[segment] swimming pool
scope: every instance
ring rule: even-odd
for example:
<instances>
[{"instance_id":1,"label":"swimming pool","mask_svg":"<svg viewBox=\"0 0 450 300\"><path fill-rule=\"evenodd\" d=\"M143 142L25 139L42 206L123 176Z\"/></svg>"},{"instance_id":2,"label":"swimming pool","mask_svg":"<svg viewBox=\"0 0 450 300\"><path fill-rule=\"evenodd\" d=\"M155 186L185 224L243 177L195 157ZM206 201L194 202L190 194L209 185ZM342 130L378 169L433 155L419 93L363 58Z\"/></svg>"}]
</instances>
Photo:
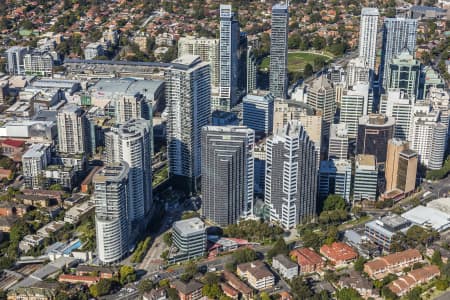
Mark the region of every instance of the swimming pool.
<instances>
[{"instance_id":1,"label":"swimming pool","mask_svg":"<svg viewBox=\"0 0 450 300\"><path fill-rule=\"evenodd\" d=\"M81 248L82 244L80 240L77 240L72 243L65 249L63 250L63 254L68 255L72 253L73 251L78 249Z\"/></svg>"}]
</instances>

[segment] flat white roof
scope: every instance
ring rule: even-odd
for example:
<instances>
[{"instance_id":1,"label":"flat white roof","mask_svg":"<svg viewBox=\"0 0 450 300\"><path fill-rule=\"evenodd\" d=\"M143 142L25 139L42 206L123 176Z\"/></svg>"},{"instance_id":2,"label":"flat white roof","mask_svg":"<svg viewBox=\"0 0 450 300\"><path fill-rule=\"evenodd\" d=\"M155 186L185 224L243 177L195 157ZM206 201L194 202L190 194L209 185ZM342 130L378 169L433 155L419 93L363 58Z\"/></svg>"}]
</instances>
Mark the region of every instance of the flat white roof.
<instances>
[{"instance_id":1,"label":"flat white roof","mask_svg":"<svg viewBox=\"0 0 450 300\"><path fill-rule=\"evenodd\" d=\"M442 231L450 227L450 215L439 210L431 207L427 207L420 205L402 214L401 216L415 224L420 226L432 228L437 231Z\"/></svg>"}]
</instances>

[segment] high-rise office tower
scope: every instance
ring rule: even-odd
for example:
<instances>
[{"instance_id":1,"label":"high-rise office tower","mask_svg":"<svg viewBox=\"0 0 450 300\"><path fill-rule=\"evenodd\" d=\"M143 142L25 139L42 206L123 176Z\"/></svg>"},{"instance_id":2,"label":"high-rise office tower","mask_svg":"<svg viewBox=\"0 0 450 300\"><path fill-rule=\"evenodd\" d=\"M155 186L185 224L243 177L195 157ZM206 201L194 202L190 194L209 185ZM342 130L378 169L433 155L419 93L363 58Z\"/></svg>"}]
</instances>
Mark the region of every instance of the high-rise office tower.
<instances>
[{"instance_id":1,"label":"high-rise office tower","mask_svg":"<svg viewBox=\"0 0 450 300\"><path fill-rule=\"evenodd\" d=\"M447 142L448 117L446 122L441 122L441 112L438 110L433 110L429 102L425 102L420 105L416 103L414 110L410 131L409 141L411 142L410 147L418 153L420 162L430 169L440 169L443 163L445 150Z\"/></svg>"},{"instance_id":2,"label":"high-rise office tower","mask_svg":"<svg viewBox=\"0 0 450 300\"><path fill-rule=\"evenodd\" d=\"M421 66L419 61L412 56L407 50L401 52L392 59L388 66L387 82L386 89L399 89L407 93L408 95L413 96L417 99L419 96L419 83Z\"/></svg>"},{"instance_id":3,"label":"high-rise office tower","mask_svg":"<svg viewBox=\"0 0 450 300\"><path fill-rule=\"evenodd\" d=\"M50 150L48 145L42 144L32 144L28 149L22 156L22 165L24 181L27 188L37 189L41 188L43 184L42 179L42 173L50 163Z\"/></svg>"},{"instance_id":4,"label":"high-rise office tower","mask_svg":"<svg viewBox=\"0 0 450 300\"><path fill-rule=\"evenodd\" d=\"M58 141L58 151L65 154L89 154L91 150L90 148L91 142L90 144L89 124L86 116L86 112L75 104L67 104L58 110L57 117Z\"/></svg>"},{"instance_id":5,"label":"high-rise office tower","mask_svg":"<svg viewBox=\"0 0 450 300\"><path fill-rule=\"evenodd\" d=\"M381 97L380 109L380 113L395 119L394 134L394 138L405 140L407 140L409 135L411 120L413 114L414 104L414 97L410 98L408 94L403 92L398 89L389 89L386 94Z\"/></svg>"},{"instance_id":6,"label":"high-rise office tower","mask_svg":"<svg viewBox=\"0 0 450 300\"><path fill-rule=\"evenodd\" d=\"M152 177L151 148L150 133L151 129L147 120L141 119L133 119L113 129L105 134L107 157L107 163L112 164L119 161L125 161L128 165L130 169L130 183L128 203L127 209L130 222L136 224L144 220L151 210L152 204Z\"/></svg>"},{"instance_id":7,"label":"high-rise office tower","mask_svg":"<svg viewBox=\"0 0 450 300\"><path fill-rule=\"evenodd\" d=\"M7 63L7 70L9 74L14 75L23 75L25 74L24 67L24 56L28 53L28 49L25 47L17 46L13 46L6 51Z\"/></svg>"},{"instance_id":8,"label":"high-rise office tower","mask_svg":"<svg viewBox=\"0 0 450 300\"><path fill-rule=\"evenodd\" d=\"M363 59L367 62L369 68L373 71L375 68L377 34L378 22L379 16L379 12L377 8L364 7L361 11L360 31L359 42L359 57Z\"/></svg>"},{"instance_id":9,"label":"high-rise office tower","mask_svg":"<svg viewBox=\"0 0 450 300\"><path fill-rule=\"evenodd\" d=\"M356 201L365 200L376 201L378 182L378 169L376 166L376 161L375 156L371 155L357 155L355 162L354 188L354 192L353 199Z\"/></svg>"},{"instance_id":10,"label":"high-rise office tower","mask_svg":"<svg viewBox=\"0 0 450 300\"><path fill-rule=\"evenodd\" d=\"M247 68L247 85L246 90L248 94L257 88L257 65L256 56L254 55L253 48L252 46L248 46L247 53L247 62L246 60Z\"/></svg>"},{"instance_id":11,"label":"high-rise office tower","mask_svg":"<svg viewBox=\"0 0 450 300\"><path fill-rule=\"evenodd\" d=\"M265 202L270 209L270 220L280 223L283 228L288 229L294 228L297 224L308 221L314 215L316 210L317 190L317 177L318 173L316 148L303 127L299 121L290 121L283 129L276 132L267 141L265 195Z\"/></svg>"},{"instance_id":12,"label":"high-rise office tower","mask_svg":"<svg viewBox=\"0 0 450 300\"><path fill-rule=\"evenodd\" d=\"M410 54L414 55L416 43L418 20L416 19L409 19L398 17L396 18L385 18L383 26L383 40L380 70L380 82L382 79L382 85L385 90L387 86L388 69L392 59L396 57L401 52L406 49Z\"/></svg>"},{"instance_id":13,"label":"high-rise office tower","mask_svg":"<svg viewBox=\"0 0 450 300\"><path fill-rule=\"evenodd\" d=\"M273 132L277 132L283 129L290 121L294 121L296 120L300 122L306 131L310 139L314 142L317 154L317 167L320 162L320 154L322 142L322 112L316 110L306 103L295 101L276 99L274 103L274 111Z\"/></svg>"},{"instance_id":14,"label":"high-rise office tower","mask_svg":"<svg viewBox=\"0 0 450 300\"><path fill-rule=\"evenodd\" d=\"M318 111L322 111L322 119L323 123L322 130L322 136L329 136L330 125L333 123L333 120L336 109L335 96L335 91L331 83L325 76L321 76L314 80L308 90L307 99L307 103L313 108Z\"/></svg>"},{"instance_id":15,"label":"high-rise office tower","mask_svg":"<svg viewBox=\"0 0 450 300\"><path fill-rule=\"evenodd\" d=\"M253 214L254 156L253 158L254 138L254 130L241 126L204 126L202 132L202 214L208 219L221 226L224 226L235 223L242 217L246 217Z\"/></svg>"},{"instance_id":16,"label":"high-rise office tower","mask_svg":"<svg viewBox=\"0 0 450 300\"><path fill-rule=\"evenodd\" d=\"M53 73L53 57L49 52L45 51L33 51L33 52L25 54L23 59L24 63L24 70L25 74L30 75L35 75L45 77L51 77Z\"/></svg>"},{"instance_id":17,"label":"high-rise office tower","mask_svg":"<svg viewBox=\"0 0 450 300\"><path fill-rule=\"evenodd\" d=\"M94 187L93 197L95 204L95 214L96 236L98 256L99 260L104 264L108 264L117 262L124 258L129 249L130 229L127 213L129 181L129 168L128 164L123 162L105 166L96 173L93 178L93 189Z\"/></svg>"},{"instance_id":18,"label":"high-rise office tower","mask_svg":"<svg viewBox=\"0 0 450 300\"><path fill-rule=\"evenodd\" d=\"M210 81L210 71L209 64L201 61L199 56L184 56L173 61L171 66L165 70L165 78L166 82L165 89L166 93L167 119L167 134L169 169L171 175L180 176L189 180L189 184L192 190L196 187L195 181L201 172L201 127L208 125L210 114L211 86Z\"/></svg>"},{"instance_id":19,"label":"high-rise office tower","mask_svg":"<svg viewBox=\"0 0 450 300\"><path fill-rule=\"evenodd\" d=\"M266 136L270 135L272 133L273 125L274 98L270 91L254 90L246 95L243 100L243 125L244 125L254 130L256 134L262 134Z\"/></svg>"},{"instance_id":20,"label":"high-rise office tower","mask_svg":"<svg viewBox=\"0 0 450 300\"><path fill-rule=\"evenodd\" d=\"M320 165L319 174L319 199L323 200L327 198L328 195L333 194L339 195L345 199L348 203L350 200L351 183L352 171L352 166L351 161L345 159L341 160L329 159L331 160L321 161Z\"/></svg>"},{"instance_id":21,"label":"high-rise office tower","mask_svg":"<svg viewBox=\"0 0 450 300\"><path fill-rule=\"evenodd\" d=\"M432 66L424 66L422 71L421 72L421 76L419 90L419 99L425 99L428 94L431 88L445 89L446 84L445 83L445 82L439 73L435 70L434 70Z\"/></svg>"},{"instance_id":22,"label":"high-rise office tower","mask_svg":"<svg viewBox=\"0 0 450 300\"><path fill-rule=\"evenodd\" d=\"M178 42L178 58L187 55L199 55L202 61L210 63L211 85L215 87L219 86L220 63L219 56L219 39L214 39L202 37L186 36L188 37L181 37Z\"/></svg>"},{"instance_id":23,"label":"high-rise office tower","mask_svg":"<svg viewBox=\"0 0 450 300\"><path fill-rule=\"evenodd\" d=\"M370 69L368 63L361 56L356 58L349 61L346 67L346 77L345 79L347 87L351 87L357 84L357 83L361 83L370 84Z\"/></svg>"},{"instance_id":24,"label":"high-rise office tower","mask_svg":"<svg viewBox=\"0 0 450 300\"><path fill-rule=\"evenodd\" d=\"M220 7L220 66L219 85L219 95L223 106L228 110L236 104L238 100L238 72L239 67L238 64L239 55L238 55L240 39L240 33L239 24L236 15L232 10L232 6L221 4Z\"/></svg>"},{"instance_id":25,"label":"high-rise office tower","mask_svg":"<svg viewBox=\"0 0 450 300\"><path fill-rule=\"evenodd\" d=\"M369 85L366 83L359 83L348 89L344 90L341 101L340 118L340 122L346 123L348 130L348 136L353 139L357 137L358 127L358 121L360 117L366 115L372 111L372 96L369 90Z\"/></svg>"},{"instance_id":26,"label":"high-rise office tower","mask_svg":"<svg viewBox=\"0 0 450 300\"><path fill-rule=\"evenodd\" d=\"M331 126L329 143L328 152L328 158L331 159L343 159L343 160L347 159L348 153L349 140L348 133L348 129L346 123L340 123L338 124L332 124Z\"/></svg>"},{"instance_id":27,"label":"high-rise office tower","mask_svg":"<svg viewBox=\"0 0 450 300\"><path fill-rule=\"evenodd\" d=\"M394 118L378 114L371 114L361 117L359 120L357 142L357 154L374 155L377 164L383 164L386 162L387 148L388 141L392 139L394 130L395 120Z\"/></svg>"},{"instance_id":28,"label":"high-rise office tower","mask_svg":"<svg viewBox=\"0 0 450 300\"><path fill-rule=\"evenodd\" d=\"M287 87L288 83L287 70L288 46L287 44L288 34L288 26L289 20L288 5L284 3L276 4L272 7L272 21L271 36L270 59L270 65L269 82L270 90L274 97L287 98Z\"/></svg>"},{"instance_id":29,"label":"high-rise office tower","mask_svg":"<svg viewBox=\"0 0 450 300\"><path fill-rule=\"evenodd\" d=\"M408 142L397 139L392 139L388 141L387 158L385 169L386 191L387 192L397 189L401 190L404 194L408 194L415 189L417 168L418 166L418 157L417 153L409 148Z\"/></svg>"}]
</instances>

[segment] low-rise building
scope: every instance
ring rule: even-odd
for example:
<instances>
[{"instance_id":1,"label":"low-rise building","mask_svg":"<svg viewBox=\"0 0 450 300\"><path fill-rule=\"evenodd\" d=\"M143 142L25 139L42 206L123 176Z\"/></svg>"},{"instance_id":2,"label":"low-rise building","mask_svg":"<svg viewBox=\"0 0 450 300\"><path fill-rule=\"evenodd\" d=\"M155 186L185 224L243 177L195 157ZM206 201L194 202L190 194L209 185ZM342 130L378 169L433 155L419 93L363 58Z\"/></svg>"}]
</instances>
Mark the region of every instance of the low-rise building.
<instances>
[{"instance_id":1,"label":"low-rise building","mask_svg":"<svg viewBox=\"0 0 450 300\"><path fill-rule=\"evenodd\" d=\"M415 287L421 284L428 282L436 277L440 276L440 271L438 266L434 265L430 265L417 269L413 270L406 275L400 277L389 284L388 287L390 290L398 296L401 297L405 295Z\"/></svg>"},{"instance_id":2,"label":"low-rise building","mask_svg":"<svg viewBox=\"0 0 450 300\"><path fill-rule=\"evenodd\" d=\"M79 276L89 276L93 274L95 274L101 278L108 279L110 279L114 277L117 273L114 269L106 267L102 267L83 265L79 265L76 270L76 275Z\"/></svg>"},{"instance_id":3,"label":"low-rise building","mask_svg":"<svg viewBox=\"0 0 450 300\"><path fill-rule=\"evenodd\" d=\"M239 295L239 292L228 284L226 283L220 283L220 286L222 290L226 296L231 298L234 299L238 299Z\"/></svg>"},{"instance_id":4,"label":"low-rise building","mask_svg":"<svg viewBox=\"0 0 450 300\"><path fill-rule=\"evenodd\" d=\"M63 228L65 223L62 221L52 221L38 230L37 231L37 235L42 236L40 237L48 238L53 234L57 232Z\"/></svg>"},{"instance_id":5,"label":"low-rise building","mask_svg":"<svg viewBox=\"0 0 450 300\"><path fill-rule=\"evenodd\" d=\"M64 222L72 224L77 224L83 216L84 216L94 209L94 205L91 201L88 201L81 203L72 207L67 211L66 212L64 218Z\"/></svg>"},{"instance_id":6,"label":"low-rise building","mask_svg":"<svg viewBox=\"0 0 450 300\"><path fill-rule=\"evenodd\" d=\"M237 266L237 275L243 278L254 288L258 290L266 289L272 287L275 283L275 277L269 269L264 262L258 260L253 262L245 263L241 264Z\"/></svg>"},{"instance_id":7,"label":"low-rise building","mask_svg":"<svg viewBox=\"0 0 450 300\"><path fill-rule=\"evenodd\" d=\"M189 219L178 221L173 224L173 240L174 248L176 252L169 257L169 261L174 262L191 259L203 256L206 250L206 228L204 222L197 218Z\"/></svg>"},{"instance_id":8,"label":"low-rise building","mask_svg":"<svg viewBox=\"0 0 450 300\"><path fill-rule=\"evenodd\" d=\"M2 155L6 156L10 158L16 162L21 162L22 156L25 150L25 142L20 140L9 139L5 139L5 140L0 141L0 148L2 152Z\"/></svg>"},{"instance_id":9,"label":"low-rise building","mask_svg":"<svg viewBox=\"0 0 450 300\"><path fill-rule=\"evenodd\" d=\"M7 300L55 300L56 298L56 290L52 289L53 288L37 287L20 287L18 288L10 291L7 296Z\"/></svg>"},{"instance_id":10,"label":"low-rise building","mask_svg":"<svg viewBox=\"0 0 450 300\"><path fill-rule=\"evenodd\" d=\"M379 298L379 291L373 288L373 284L368 279L364 277L359 273L355 271L352 271L347 274L347 276L342 276L339 280L337 285L341 288L352 288L356 290L364 299L371 298Z\"/></svg>"},{"instance_id":11,"label":"low-rise building","mask_svg":"<svg viewBox=\"0 0 450 300\"><path fill-rule=\"evenodd\" d=\"M295 257L300 268L300 273L305 274L303 273L321 272L325 266L325 262L320 255L319 256L316 252L309 248L299 248L290 252L290 257Z\"/></svg>"},{"instance_id":12,"label":"low-rise building","mask_svg":"<svg viewBox=\"0 0 450 300\"><path fill-rule=\"evenodd\" d=\"M352 247L345 243L341 242L335 242L330 245L323 245L320 249L320 253L324 256L336 267L344 265L350 263L358 257L358 254Z\"/></svg>"},{"instance_id":13,"label":"low-rise building","mask_svg":"<svg viewBox=\"0 0 450 300\"><path fill-rule=\"evenodd\" d=\"M422 256L420 252L416 249L409 249L404 251L395 253L382 257L380 257L368 262L364 266L364 271L371 277L375 279L380 279L386 276L391 273L397 273L401 271L406 267L410 267L414 264L418 262L422 261Z\"/></svg>"},{"instance_id":14,"label":"low-rise building","mask_svg":"<svg viewBox=\"0 0 450 300\"><path fill-rule=\"evenodd\" d=\"M168 299L168 295L166 289L164 288L159 288L157 289L153 289L149 292L143 294L142 299L145 300L166 300Z\"/></svg>"},{"instance_id":15,"label":"low-rise building","mask_svg":"<svg viewBox=\"0 0 450 300\"><path fill-rule=\"evenodd\" d=\"M391 245L393 237L399 232L405 232L411 225L410 221L400 216L396 215L389 215L376 220L372 221L365 224L365 234L367 238L377 245L383 248L384 250L389 251L391 250Z\"/></svg>"},{"instance_id":16,"label":"low-rise building","mask_svg":"<svg viewBox=\"0 0 450 300\"><path fill-rule=\"evenodd\" d=\"M241 294L244 299L249 300L247 299L252 299L253 295L253 290L246 284L242 281L233 273L225 270L223 274L223 276L225 280L231 287L235 289Z\"/></svg>"},{"instance_id":17,"label":"low-rise building","mask_svg":"<svg viewBox=\"0 0 450 300\"><path fill-rule=\"evenodd\" d=\"M171 285L171 287L176 289L178 291L178 295L180 299L181 300L196 300L202 298L202 292L203 284L195 280L192 280L187 283L183 282L179 280L175 280Z\"/></svg>"},{"instance_id":18,"label":"low-rise building","mask_svg":"<svg viewBox=\"0 0 450 300\"><path fill-rule=\"evenodd\" d=\"M101 278L97 276L82 276L67 274L61 274L58 279L59 282L65 282L73 284L84 284L88 286L98 283Z\"/></svg>"},{"instance_id":19,"label":"low-rise building","mask_svg":"<svg viewBox=\"0 0 450 300\"><path fill-rule=\"evenodd\" d=\"M34 234L30 234L25 236L24 237L19 243L19 248L22 252L26 252L35 247L42 245L44 241L44 238L38 235Z\"/></svg>"},{"instance_id":20,"label":"low-rise building","mask_svg":"<svg viewBox=\"0 0 450 300\"><path fill-rule=\"evenodd\" d=\"M289 258L282 254L280 254L272 258L272 267L279 272L279 274L285 278L290 280L295 277L298 276L298 265L289 259Z\"/></svg>"},{"instance_id":21,"label":"low-rise building","mask_svg":"<svg viewBox=\"0 0 450 300\"><path fill-rule=\"evenodd\" d=\"M53 202L46 196L33 195L17 194L15 197L16 201L23 203L23 204L38 207L47 207L51 204L57 204Z\"/></svg>"},{"instance_id":22,"label":"low-rise building","mask_svg":"<svg viewBox=\"0 0 450 300\"><path fill-rule=\"evenodd\" d=\"M450 214L432 207L424 206L420 205L402 214L402 217L408 220L412 223L422 227L427 228L433 229L439 232L443 231L450 228Z\"/></svg>"}]
</instances>

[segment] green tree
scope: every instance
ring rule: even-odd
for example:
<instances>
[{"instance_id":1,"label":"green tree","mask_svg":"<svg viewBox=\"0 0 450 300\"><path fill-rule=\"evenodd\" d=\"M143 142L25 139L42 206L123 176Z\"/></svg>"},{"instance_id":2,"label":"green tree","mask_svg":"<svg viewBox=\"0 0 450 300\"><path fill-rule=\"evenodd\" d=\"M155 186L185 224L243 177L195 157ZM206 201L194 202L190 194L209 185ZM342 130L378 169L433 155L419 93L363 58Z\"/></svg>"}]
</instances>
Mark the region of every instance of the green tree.
<instances>
[{"instance_id":1,"label":"green tree","mask_svg":"<svg viewBox=\"0 0 450 300\"><path fill-rule=\"evenodd\" d=\"M260 297L261 300L271 300L271 298L266 292L262 292L259 297Z\"/></svg>"},{"instance_id":2,"label":"green tree","mask_svg":"<svg viewBox=\"0 0 450 300\"><path fill-rule=\"evenodd\" d=\"M441 256L441 254L439 250L435 250L431 258L431 263L440 267L442 266L443 262Z\"/></svg>"},{"instance_id":3,"label":"green tree","mask_svg":"<svg viewBox=\"0 0 450 300\"><path fill-rule=\"evenodd\" d=\"M398 298L396 294L391 291L387 286L384 286L381 291L382 296L387 300L394 300Z\"/></svg>"},{"instance_id":4,"label":"green tree","mask_svg":"<svg viewBox=\"0 0 450 300\"><path fill-rule=\"evenodd\" d=\"M333 195L329 195L324 202L323 210L325 211L340 210L344 210L346 207L346 203L344 198L339 195L331 194Z\"/></svg>"},{"instance_id":5,"label":"green tree","mask_svg":"<svg viewBox=\"0 0 450 300\"><path fill-rule=\"evenodd\" d=\"M363 272L364 268L364 265L366 261L365 260L361 255L354 263L354 267L355 271L362 272Z\"/></svg>"},{"instance_id":6,"label":"green tree","mask_svg":"<svg viewBox=\"0 0 450 300\"><path fill-rule=\"evenodd\" d=\"M101 296L109 294L109 293L113 286L113 284L112 280L108 279L100 279L100 281L96 284L90 286L89 289L91 295L96 298Z\"/></svg>"},{"instance_id":7,"label":"green tree","mask_svg":"<svg viewBox=\"0 0 450 300\"><path fill-rule=\"evenodd\" d=\"M336 298L339 300L361 300L363 299L355 289L351 288L344 288L336 292Z\"/></svg>"},{"instance_id":8,"label":"green tree","mask_svg":"<svg viewBox=\"0 0 450 300\"><path fill-rule=\"evenodd\" d=\"M291 282L290 287L291 285L291 290L294 296L294 299L303 300L309 300L314 294L302 276L297 276L292 279Z\"/></svg>"},{"instance_id":9,"label":"green tree","mask_svg":"<svg viewBox=\"0 0 450 300\"><path fill-rule=\"evenodd\" d=\"M447 279L438 279L435 283L435 287L440 291L444 291L448 289L449 285L449 283Z\"/></svg>"},{"instance_id":10,"label":"green tree","mask_svg":"<svg viewBox=\"0 0 450 300\"><path fill-rule=\"evenodd\" d=\"M305 65L303 72L304 78L306 78L312 76L314 72L313 67L312 65L308 63L308 64Z\"/></svg>"},{"instance_id":11,"label":"green tree","mask_svg":"<svg viewBox=\"0 0 450 300\"><path fill-rule=\"evenodd\" d=\"M244 249L240 249L236 250L233 254L233 257L236 263L239 264L253 261L257 259L257 255L255 251L253 249L247 248L242 248Z\"/></svg>"},{"instance_id":12,"label":"green tree","mask_svg":"<svg viewBox=\"0 0 450 300\"><path fill-rule=\"evenodd\" d=\"M172 288L168 288L167 290L168 298L171 300L178 300L180 299L178 295L178 291L176 289Z\"/></svg>"},{"instance_id":13,"label":"green tree","mask_svg":"<svg viewBox=\"0 0 450 300\"><path fill-rule=\"evenodd\" d=\"M143 293L150 292L155 286L155 284L151 281L153 280L148 279L144 279L140 281L138 285L138 289L140 293L141 294L145 294Z\"/></svg>"},{"instance_id":14,"label":"green tree","mask_svg":"<svg viewBox=\"0 0 450 300\"><path fill-rule=\"evenodd\" d=\"M163 236L163 240L166 245L170 247L172 244L172 232L166 232Z\"/></svg>"},{"instance_id":15,"label":"green tree","mask_svg":"<svg viewBox=\"0 0 450 300\"><path fill-rule=\"evenodd\" d=\"M207 285L203 286L202 291L202 295L207 297L211 299L218 299L222 294L222 292L218 284L216 283L217 284Z\"/></svg>"},{"instance_id":16,"label":"green tree","mask_svg":"<svg viewBox=\"0 0 450 300\"><path fill-rule=\"evenodd\" d=\"M203 282L208 285L216 284L219 283L219 278L217 274L212 272L207 272L203 278Z\"/></svg>"},{"instance_id":17,"label":"green tree","mask_svg":"<svg viewBox=\"0 0 450 300\"><path fill-rule=\"evenodd\" d=\"M272 248L268 251L267 256L270 259L279 254L281 254L288 255L289 251L289 249L285 242L284 237L283 239L282 237L277 240Z\"/></svg>"},{"instance_id":18,"label":"green tree","mask_svg":"<svg viewBox=\"0 0 450 300\"><path fill-rule=\"evenodd\" d=\"M125 266L121 266L119 270L120 283L123 285L127 284L127 283L136 281L136 275L135 271L133 267L124 265Z\"/></svg>"},{"instance_id":19,"label":"green tree","mask_svg":"<svg viewBox=\"0 0 450 300\"><path fill-rule=\"evenodd\" d=\"M50 190L57 191L61 191L63 190L63 186L62 188L61 184L54 184L50 186L49 189Z\"/></svg>"}]
</instances>

